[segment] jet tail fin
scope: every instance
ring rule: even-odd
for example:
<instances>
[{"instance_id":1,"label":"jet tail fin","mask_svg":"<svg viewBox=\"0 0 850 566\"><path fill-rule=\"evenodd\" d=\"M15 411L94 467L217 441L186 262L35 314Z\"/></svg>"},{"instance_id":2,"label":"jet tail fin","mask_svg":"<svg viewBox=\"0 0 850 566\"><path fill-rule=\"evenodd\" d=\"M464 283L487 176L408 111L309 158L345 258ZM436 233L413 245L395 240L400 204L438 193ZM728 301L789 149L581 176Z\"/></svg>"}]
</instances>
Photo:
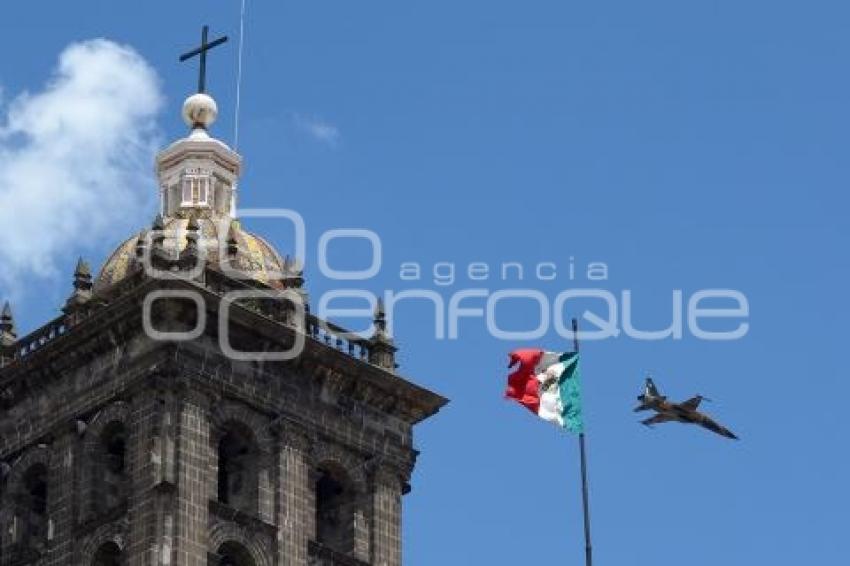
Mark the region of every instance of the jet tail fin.
<instances>
[{"instance_id":1,"label":"jet tail fin","mask_svg":"<svg viewBox=\"0 0 850 566\"><path fill-rule=\"evenodd\" d=\"M660 395L659 391L652 378L648 376L646 379L644 391L644 395L652 397L659 397Z\"/></svg>"},{"instance_id":2,"label":"jet tail fin","mask_svg":"<svg viewBox=\"0 0 850 566\"><path fill-rule=\"evenodd\" d=\"M649 400L657 398L664 399L651 377L647 376L644 387L643 392L636 398L644 404L646 404Z\"/></svg>"}]
</instances>

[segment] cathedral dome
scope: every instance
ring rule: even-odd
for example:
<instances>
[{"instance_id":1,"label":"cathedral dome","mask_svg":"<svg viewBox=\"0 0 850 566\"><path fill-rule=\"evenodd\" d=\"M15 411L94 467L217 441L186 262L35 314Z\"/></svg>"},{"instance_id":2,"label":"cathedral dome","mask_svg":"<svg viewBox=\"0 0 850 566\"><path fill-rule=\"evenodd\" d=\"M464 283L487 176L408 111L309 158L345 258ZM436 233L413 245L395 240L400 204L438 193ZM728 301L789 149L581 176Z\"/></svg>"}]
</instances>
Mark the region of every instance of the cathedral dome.
<instances>
[{"instance_id":1,"label":"cathedral dome","mask_svg":"<svg viewBox=\"0 0 850 566\"><path fill-rule=\"evenodd\" d=\"M285 288L285 278L300 278L299 270L282 259L273 247L260 237L243 230L235 218L238 182L241 166L241 157L224 143L209 134L208 127L214 122L217 112L216 102L208 94L198 93L187 98L183 110L183 118L191 128L189 135L176 141L160 152L156 159L156 171L160 189L161 213L151 230L145 230L122 243L106 261L94 283L94 293L101 292L122 280L142 266L143 259L158 238L163 251L176 261L187 247L190 239L197 242L199 260L239 278L250 279L275 288Z\"/></svg>"},{"instance_id":2,"label":"cathedral dome","mask_svg":"<svg viewBox=\"0 0 850 566\"><path fill-rule=\"evenodd\" d=\"M288 271L289 267L277 251L264 239L242 229L237 220L225 221L202 218L198 219L199 231L198 246L206 252L205 258L208 265L220 268L222 250L226 253L231 244L230 238L235 242L235 258L225 260L230 269L237 269L244 273L246 277L275 288L282 288L282 273ZM94 292L98 293L121 281L136 269L140 264L137 255L137 248L140 242L150 247L151 241L151 232L143 231L122 243L107 259L94 283ZM187 247L188 219L184 218L165 219L163 231L166 237L162 245L176 256Z\"/></svg>"}]
</instances>

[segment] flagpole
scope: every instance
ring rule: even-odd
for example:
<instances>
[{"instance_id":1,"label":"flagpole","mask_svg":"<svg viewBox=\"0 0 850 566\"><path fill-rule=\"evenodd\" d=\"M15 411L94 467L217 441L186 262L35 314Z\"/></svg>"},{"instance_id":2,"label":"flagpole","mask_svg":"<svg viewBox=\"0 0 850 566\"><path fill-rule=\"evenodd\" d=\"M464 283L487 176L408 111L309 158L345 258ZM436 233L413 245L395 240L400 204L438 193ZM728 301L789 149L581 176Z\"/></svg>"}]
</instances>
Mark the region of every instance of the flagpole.
<instances>
[{"instance_id":1,"label":"flagpole","mask_svg":"<svg viewBox=\"0 0 850 566\"><path fill-rule=\"evenodd\" d=\"M584 526L585 546L586 566L592 566L592 550L590 525L589 504L588 484L587 477L587 464L585 442L585 432L579 433L579 441L581 474ZM572 325L574 344L574 350L577 354L579 350L578 327L578 322L576 318L572 318Z\"/></svg>"}]
</instances>

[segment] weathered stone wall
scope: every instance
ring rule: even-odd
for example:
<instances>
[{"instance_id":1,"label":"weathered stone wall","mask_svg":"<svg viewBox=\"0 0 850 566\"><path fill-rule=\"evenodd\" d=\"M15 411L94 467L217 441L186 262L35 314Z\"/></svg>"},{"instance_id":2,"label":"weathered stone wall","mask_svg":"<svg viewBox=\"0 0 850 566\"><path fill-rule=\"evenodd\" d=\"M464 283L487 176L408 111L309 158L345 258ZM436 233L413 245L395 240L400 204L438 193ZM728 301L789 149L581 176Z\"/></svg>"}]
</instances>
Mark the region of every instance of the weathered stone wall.
<instances>
[{"instance_id":1,"label":"weathered stone wall","mask_svg":"<svg viewBox=\"0 0 850 566\"><path fill-rule=\"evenodd\" d=\"M97 553L118 549L129 566L179 565L198 566L214 563L221 553L254 565L306 566L310 564L401 564L401 492L415 458L411 440L411 423L395 414L395 399L385 397L357 398L344 371L316 360L271 364L234 363L223 358L207 339L179 346L153 343L142 336L125 336L105 349L81 344L67 347L87 354L52 361L48 368L31 357L27 387L7 385L9 366L0 373L0 383L8 392L0 419L0 564L89 565ZM239 421L253 432L257 447L256 506L243 509L216 503L218 470L216 440L226 422ZM317 539L315 487L320 476L318 466L331 461L345 472L354 490L353 549L346 556L322 546ZM47 500L48 528L43 545L36 545L30 555L21 548L22 517L15 507L15 494L29 466L42 461L48 467ZM119 420L126 429L127 501L122 505L103 503L103 489L93 459L105 427ZM393 461L392 475L376 462Z\"/></svg>"}]
</instances>

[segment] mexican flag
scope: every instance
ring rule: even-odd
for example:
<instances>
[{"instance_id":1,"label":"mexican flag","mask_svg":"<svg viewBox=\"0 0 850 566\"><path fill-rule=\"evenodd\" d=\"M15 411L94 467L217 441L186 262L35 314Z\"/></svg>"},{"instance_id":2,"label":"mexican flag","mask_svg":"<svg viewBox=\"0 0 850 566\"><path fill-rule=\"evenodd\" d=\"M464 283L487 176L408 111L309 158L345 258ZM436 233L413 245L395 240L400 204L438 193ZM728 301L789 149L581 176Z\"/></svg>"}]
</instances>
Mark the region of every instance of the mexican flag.
<instances>
[{"instance_id":1,"label":"mexican flag","mask_svg":"<svg viewBox=\"0 0 850 566\"><path fill-rule=\"evenodd\" d=\"M544 420L575 433L583 433L579 360L579 354L575 352L562 353L550 352L537 349L518 349L509 354L509 369L518 365L508 377L508 385L505 394L506 398L514 399Z\"/></svg>"}]
</instances>

